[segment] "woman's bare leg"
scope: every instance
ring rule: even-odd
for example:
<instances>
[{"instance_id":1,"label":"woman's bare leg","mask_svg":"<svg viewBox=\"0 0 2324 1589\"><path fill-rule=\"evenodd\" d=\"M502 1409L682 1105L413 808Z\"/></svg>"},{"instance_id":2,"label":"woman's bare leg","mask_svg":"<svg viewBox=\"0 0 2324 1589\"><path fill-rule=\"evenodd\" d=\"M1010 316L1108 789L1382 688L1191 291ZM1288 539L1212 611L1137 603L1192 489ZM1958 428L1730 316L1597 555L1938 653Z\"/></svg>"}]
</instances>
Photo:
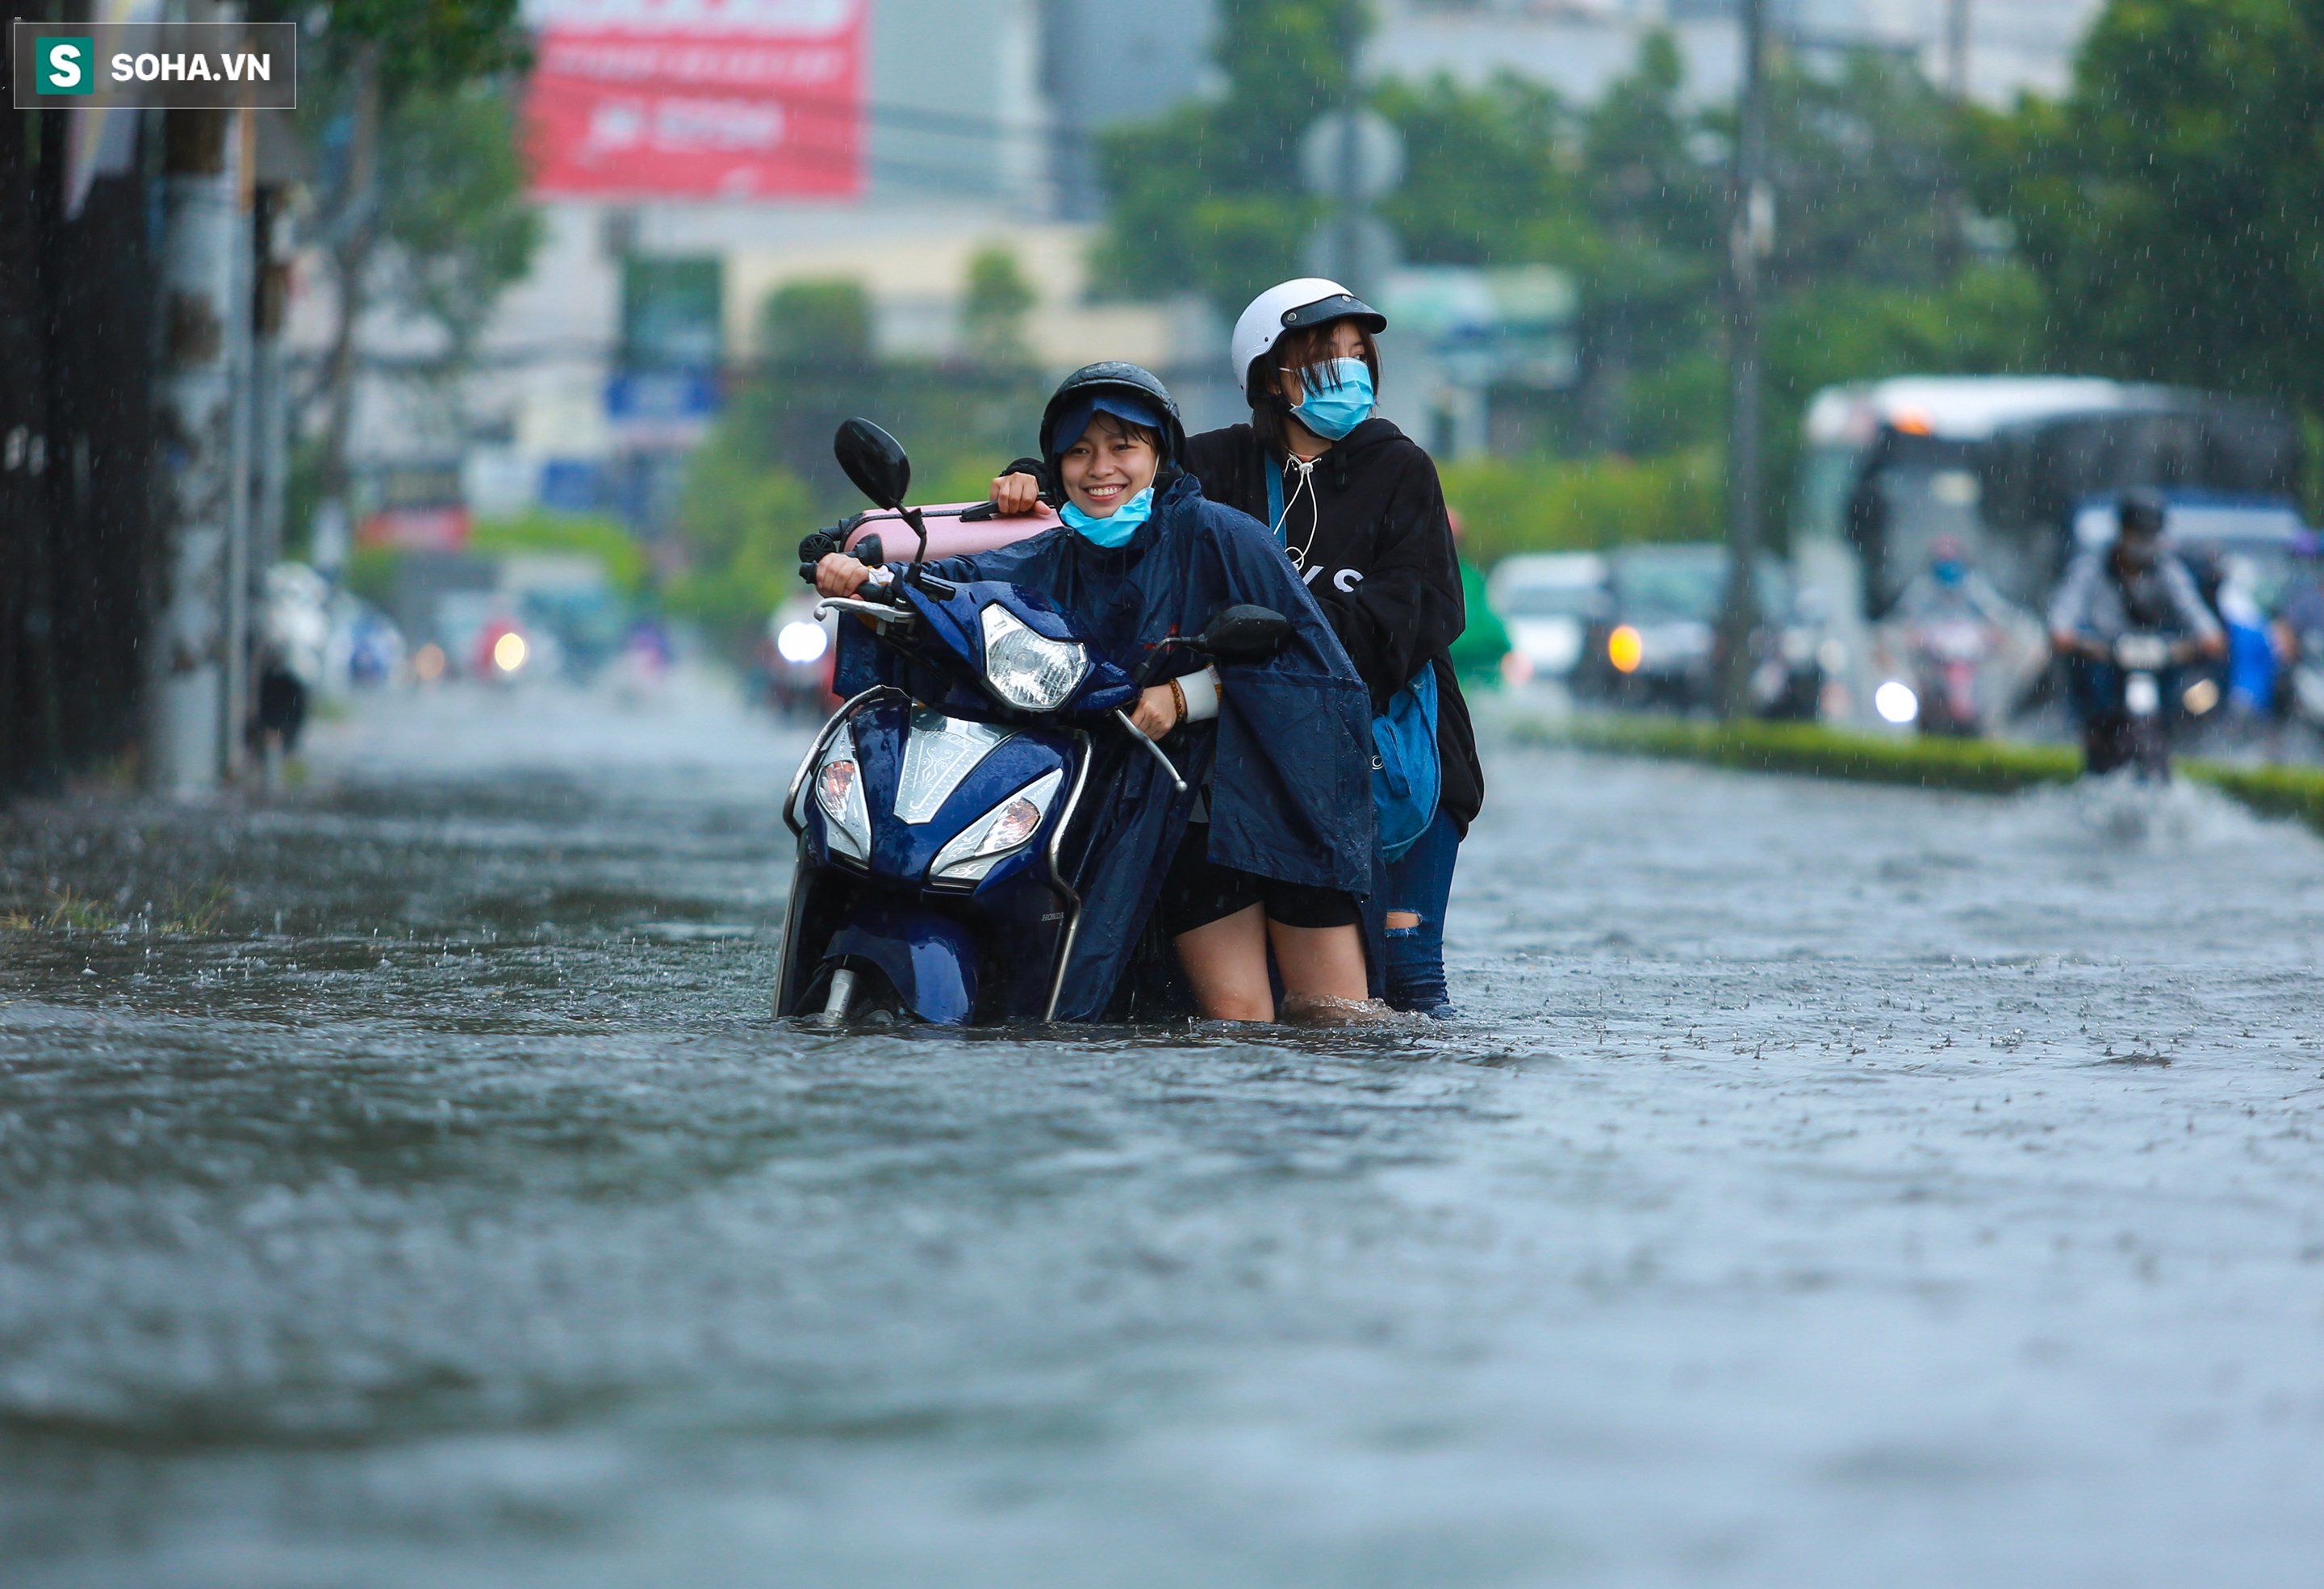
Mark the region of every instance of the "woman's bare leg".
<instances>
[{"instance_id":1,"label":"woman's bare leg","mask_svg":"<svg viewBox=\"0 0 2324 1589\"><path fill-rule=\"evenodd\" d=\"M1267 956L1268 926L1260 905L1253 904L1233 914L1177 936L1174 944L1193 986L1202 1015L1213 1020L1269 1022L1276 1018ZM1359 945L1358 998L1363 991Z\"/></svg>"},{"instance_id":2,"label":"woman's bare leg","mask_svg":"<svg viewBox=\"0 0 2324 1589\"><path fill-rule=\"evenodd\" d=\"M1266 926L1284 985L1286 1005L1301 1000L1329 999L1360 1004L1368 999L1369 984L1360 928L1355 925L1319 928L1295 928L1269 919Z\"/></svg>"}]
</instances>

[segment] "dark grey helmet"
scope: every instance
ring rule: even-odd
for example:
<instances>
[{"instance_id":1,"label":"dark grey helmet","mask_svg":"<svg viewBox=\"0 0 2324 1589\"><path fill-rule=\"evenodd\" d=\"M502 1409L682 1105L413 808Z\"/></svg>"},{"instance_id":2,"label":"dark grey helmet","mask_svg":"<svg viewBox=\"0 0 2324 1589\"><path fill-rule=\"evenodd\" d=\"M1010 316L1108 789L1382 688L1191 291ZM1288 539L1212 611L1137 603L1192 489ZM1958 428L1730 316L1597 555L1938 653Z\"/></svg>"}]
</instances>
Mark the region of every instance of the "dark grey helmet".
<instances>
[{"instance_id":1,"label":"dark grey helmet","mask_svg":"<svg viewBox=\"0 0 2324 1589\"><path fill-rule=\"evenodd\" d=\"M2117 527L2120 533L2154 535L2161 534L2168 507L2162 494L2153 487L2135 486L2122 491L2117 505Z\"/></svg>"},{"instance_id":2,"label":"dark grey helmet","mask_svg":"<svg viewBox=\"0 0 2324 1589\"><path fill-rule=\"evenodd\" d=\"M1084 366L1065 378L1046 405L1038 435L1041 457L1054 467L1062 443L1068 445L1079 436L1059 438L1053 434L1061 420L1076 410L1107 395L1126 399L1157 415L1162 431L1162 462L1166 467L1182 465L1187 441L1179 409L1162 382L1144 367L1120 361L1105 361Z\"/></svg>"}]
</instances>

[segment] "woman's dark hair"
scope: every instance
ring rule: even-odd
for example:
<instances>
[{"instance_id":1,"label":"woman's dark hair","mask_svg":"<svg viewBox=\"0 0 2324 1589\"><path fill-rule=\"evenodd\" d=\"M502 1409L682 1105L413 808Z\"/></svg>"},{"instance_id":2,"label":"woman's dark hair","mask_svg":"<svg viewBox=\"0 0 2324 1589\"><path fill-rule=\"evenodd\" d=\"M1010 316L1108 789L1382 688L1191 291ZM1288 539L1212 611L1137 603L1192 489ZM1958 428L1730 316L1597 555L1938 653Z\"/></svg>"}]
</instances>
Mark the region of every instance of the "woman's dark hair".
<instances>
[{"instance_id":1,"label":"woman's dark hair","mask_svg":"<svg viewBox=\"0 0 2324 1589\"><path fill-rule=\"evenodd\" d=\"M1331 346L1338 327L1348 322L1344 318L1286 332L1269 350L1255 357L1246 373L1245 389L1252 393L1252 425L1265 449L1279 457L1287 453L1283 420L1294 404L1275 389L1277 370L1295 370L1304 376L1333 362ZM1359 355L1369 367L1376 392L1380 384L1379 356L1373 334L1360 324L1355 327L1359 341Z\"/></svg>"}]
</instances>

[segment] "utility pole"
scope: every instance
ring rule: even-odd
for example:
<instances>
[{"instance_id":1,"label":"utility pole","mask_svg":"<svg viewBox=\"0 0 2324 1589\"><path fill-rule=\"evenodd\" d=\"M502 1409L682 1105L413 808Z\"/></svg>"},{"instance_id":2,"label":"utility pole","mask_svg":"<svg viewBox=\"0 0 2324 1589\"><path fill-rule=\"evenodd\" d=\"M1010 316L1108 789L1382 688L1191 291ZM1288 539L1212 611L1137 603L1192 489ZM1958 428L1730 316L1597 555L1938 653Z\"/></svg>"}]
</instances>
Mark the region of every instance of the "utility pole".
<instances>
[{"instance_id":1,"label":"utility pole","mask_svg":"<svg viewBox=\"0 0 2324 1589\"><path fill-rule=\"evenodd\" d=\"M1968 97L1969 21L1970 0L1947 0L1947 94L1957 106L1965 102Z\"/></svg>"},{"instance_id":2,"label":"utility pole","mask_svg":"<svg viewBox=\"0 0 2324 1589\"><path fill-rule=\"evenodd\" d=\"M1937 210L1941 234L1937 241L1937 257L1941 275L1949 282L1958 273L1964 250L1964 226L1967 209L1960 173L1953 166L1948 151ZM1967 102L1969 73L1969 0L1947 0L1946 19L1945 88L1951 112L1957 119Z\"/></svg>"},{"instance_id":3,"label":"utility pole","mask_svg":"<svg viewBox=\"0 0 2324 1589\"><path fill-rule=\"evenodd\" d=\"M1364 206L1360 147L1362 99L1360 64L1362 20L1359 5L1344 0L1342 9L1342 51L1345 76L1338 143L1338 226L1336 256L1338 280L1360 298L1377 286L1360 279L1365 275L1361 257Z\"/></svg>"},{"instance_id":4,"label":"utility pole","mask_svg":"<svg viewBox=\"0 0 2324 1589\"><path fill-rule=\"evenodd\" d=\"M1729 719L1748 715L1750 708L1751 642L1759 622L1755 579L1763 509L1761 459L1761 376L1757 319L1760 261L1773 242L1773 200L1766 178L1765 0L1741 0L1743 66L1737 141L1729 198L1729 346L1730 406L1727 463L1729 567L1719 638L1720 714Z\"/></svg>"},{"instance_id":5,"label":"utility pole","mask_svg":"<svg viewBox=\"0 0 2324 1589\"><path fill-rule=\"evenodd\" d=\"M330 253L337 282L337 325L326 365L327 414L321 452L321 490L313 540L314 563L319 571L336 579L350 550L352 481L347 458L356 395L358 322L365 307L365 290L377 235L377 159L381 111L378 76L379 46L370 42L360 46L353 65L354 98L350 150Z\"/></svg>"},{"instance_id":6,"label":"utility pole","mask_svg":"<svg viewBox=\"0 0 2324 1589\"><path fill-rule=\"evenodd\" d=\"M164 114L161 288L164 347L155 390L161 460L156 596L146 658L149 719L145 773L149 786L171 793L197 794L217 787L231 762L227 735L242 715L231 694L245 638L233 624L247 605L234 585L247 552L235 545L235 528L248 522L238 493L243 476L237 445L244 434L242 346L246 339L248 230L241 205L239 111L172 108ZM236 7L215 5L189 20L237 21Z\"/></svg>"}]
</instances>

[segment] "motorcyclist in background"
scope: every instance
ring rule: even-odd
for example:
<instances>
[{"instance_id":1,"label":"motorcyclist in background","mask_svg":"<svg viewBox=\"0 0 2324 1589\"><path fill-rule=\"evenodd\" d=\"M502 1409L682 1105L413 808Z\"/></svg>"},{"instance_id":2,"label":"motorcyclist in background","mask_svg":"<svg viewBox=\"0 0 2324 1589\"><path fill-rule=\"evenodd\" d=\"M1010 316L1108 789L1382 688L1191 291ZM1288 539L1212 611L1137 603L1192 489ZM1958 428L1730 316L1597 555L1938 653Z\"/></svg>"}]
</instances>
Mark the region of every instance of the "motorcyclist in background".
<instances>
[{"instance_id":1,"label":"motorcyclist in background","mask_svg":"<svg viewBox=\"0 0 2324 1589\"><path fill-rule=\"evenodd\" d=\"M1909 581L1897 600L1895 615L1906 624L1925 624L1964 619L1994 628L2007 628L2018 611L1971 562L1966 545L1958 535L1941 535L1932 543L1930 566Z\"/></svg>"},{"instance_id":2,"label":"motorcyclist in background","mask_svg":"<svg viewBox=\"0 0 2324 1589\"><path fill-rule=\"evenodd\" d=\"M1959 536L1940 535L1932 545L1930 566L1906 584L1891 614L1901 626L1915 681L1920 731L1976 737L1987 728L1984 681L1988 664L2022 618L2016 608L1970 563L1967 545Z\"/></svg>"},{"instance_id":3,"label":"motorcyclist in background","mask_svg":"<svg viewBox=\"0 0 2324 1589\"><path fill-rule=\"evenodd\" d=\"M2145 633L2171 637L2171 662L2223 655L2226 639L2183 564L2163 553L2164 502L2153 489L2139 487L2124 492L2117 510L2117 535L2107 547L2077 554L2052 602L2049 622L2052 649L2066 663L2070 697L2083 728L2086 770L2094 774L2110 771L2130 759L2124 670L2116 664L2116 644L2126 633ZM2162 694L2167 701L2174 693L2166 681Z\"/></svg>"}]
</instances>

